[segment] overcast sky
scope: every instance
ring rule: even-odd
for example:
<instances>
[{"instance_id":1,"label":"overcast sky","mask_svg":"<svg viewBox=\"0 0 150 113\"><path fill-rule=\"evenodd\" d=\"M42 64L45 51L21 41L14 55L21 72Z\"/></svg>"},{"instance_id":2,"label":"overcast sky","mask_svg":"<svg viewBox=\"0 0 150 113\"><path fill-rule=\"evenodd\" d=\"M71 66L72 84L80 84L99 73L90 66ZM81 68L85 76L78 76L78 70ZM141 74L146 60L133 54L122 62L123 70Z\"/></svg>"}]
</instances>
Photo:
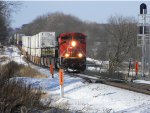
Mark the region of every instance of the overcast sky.
<instances>
[{"instance_id":1,"label":"overcast sky","mask_svg":"<svg viewBox=\"0 0 150 113\"><path fill-rule=\"evenodd\" d=\"M150 13L150 2L136 1L93 1L81 1L83 2L77 1L61 1L63 2L58 1L52 2L54 1L26 1L21 3L23 4L20 6L20 10L16 13L13 13L12 20L12 24L11 26L15 28L16 27L20 27L24 24L26 24L32 21L37 17L44 14L58 12L62 12L66 14L70 14L79 18L84 21L88 21L100 23L106 23L108 19L111 15L117 15L115 14L126 16L131 16L135 18L137 18L139 13L139 7L141 3L146 3L148 8L148 12Z\"/></svg>"}]
</instances>

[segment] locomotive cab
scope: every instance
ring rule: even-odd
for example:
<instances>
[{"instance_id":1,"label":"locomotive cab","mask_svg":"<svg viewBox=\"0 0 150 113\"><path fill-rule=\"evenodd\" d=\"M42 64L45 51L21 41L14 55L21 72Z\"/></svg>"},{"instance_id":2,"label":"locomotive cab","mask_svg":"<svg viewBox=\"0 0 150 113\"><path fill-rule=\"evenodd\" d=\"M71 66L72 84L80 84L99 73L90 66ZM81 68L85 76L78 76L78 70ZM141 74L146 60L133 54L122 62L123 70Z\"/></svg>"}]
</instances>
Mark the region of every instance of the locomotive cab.
<instances>
[{"instance_id":1,"label":"locomotive cab","mask_svg":"<svg viewBox=\"0 0 150 113\"><path fill-rule=\"evenodd\" d=\"M58 61L60 66L61 66L65 69L70 69L74 70L83 71L86 69L86 36L84 34L80 33L63 33L65 34L60 34L58 38L57 37L58 43L58 51L57 53L59 61Z\"/></svg>"}]
</instances>

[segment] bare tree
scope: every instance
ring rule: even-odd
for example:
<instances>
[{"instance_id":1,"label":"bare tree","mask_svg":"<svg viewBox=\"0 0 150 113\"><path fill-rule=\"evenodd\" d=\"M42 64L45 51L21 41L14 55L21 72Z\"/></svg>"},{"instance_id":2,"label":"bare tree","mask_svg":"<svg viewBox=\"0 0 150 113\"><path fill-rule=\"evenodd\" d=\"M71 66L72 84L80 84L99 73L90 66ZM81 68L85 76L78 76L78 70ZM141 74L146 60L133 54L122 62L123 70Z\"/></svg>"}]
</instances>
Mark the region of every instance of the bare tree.
<instances>
[{"instance_id":1,"label":"bare tree","mask_svg":"<svg viewBox=\"0 0 150 113\"><path fill-rule=\"evenodd\" d=\"M2 1L4 0L0 1L0 41L3 42L5 41L7 36L8 36L9 32L9 28L10 26L9 27L11 20L10 22L11 13L15 11L16 8L17 10L17 8L20 4L22 2L7 1Z\"/></svg>"},{"instance_id":2,"label":"bare tree","mask_svg":"<svg viewBox=\"0 0 150 113\"><path fill-rule=\"evenodd\" d=\"M135 22L134 18L119 16L111 16L108 21L109 24L107 25L106 30L110 37L108 43L109 41L109 48L108 52L109 56L109 73L114 73L117 69L120 64L124 61L130 51L135 47L136 43L136 37L137 33L136 20Z\"/></svg>"}]
</instances>

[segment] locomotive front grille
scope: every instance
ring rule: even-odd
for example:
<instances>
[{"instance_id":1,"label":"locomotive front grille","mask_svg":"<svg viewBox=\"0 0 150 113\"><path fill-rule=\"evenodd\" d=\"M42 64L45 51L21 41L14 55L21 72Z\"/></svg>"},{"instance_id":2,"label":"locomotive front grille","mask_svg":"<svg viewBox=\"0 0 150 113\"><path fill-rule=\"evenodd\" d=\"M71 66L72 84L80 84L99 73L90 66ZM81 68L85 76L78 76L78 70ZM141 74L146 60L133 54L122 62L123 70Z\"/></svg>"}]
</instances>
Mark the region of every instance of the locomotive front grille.
<instances>
[{"instance_id":1,"label":"locomotive front grille","mask_svg":"<svg viewBox=\"0 0 150 113\"><path fill-rule=\"evenodd\" d=\"M62 59L62 63L64 68L68 68L72 69L83 70L86 68L86 58L85 57L80 59L80 58L73 57L71 58L66 58Z\"/></svg>"}]
</instances>

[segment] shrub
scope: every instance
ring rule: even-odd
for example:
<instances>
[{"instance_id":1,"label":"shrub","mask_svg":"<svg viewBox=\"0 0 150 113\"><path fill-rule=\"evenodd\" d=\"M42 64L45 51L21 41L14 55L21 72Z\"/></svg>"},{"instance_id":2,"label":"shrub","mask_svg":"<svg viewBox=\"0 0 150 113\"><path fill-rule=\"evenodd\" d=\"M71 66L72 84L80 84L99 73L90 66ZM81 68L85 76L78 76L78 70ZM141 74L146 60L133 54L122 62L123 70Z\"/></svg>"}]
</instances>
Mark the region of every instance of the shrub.
<instances>
[{"instance_id":1,"label":"shrub","mask_svg":"<svg viewBox=\"0 0 150 113\"><path fill-rule=\"evenodd\" d=\"M33 90L31 86L27 86L24 84L20 82L8 81L10 82L4 83L6 84L1 87L0 88L0 111L3 113L15 113L17 111L21 111L23 109L28 112L34 110L32 109L44 110L42 109L47 109L49 104L51 103L46 104L48 105L43 105L40 101L42 93L40 90Z\"/></svg>"},{"instance_id":2,"label":"shrub","mask_svg":"<svg viewBox=\"0 0 150 113\"><path fill-rule=\"evenodd\" d=\"M20 65L13 61L12 61L4 65L1 65L0 68L0 83L2 83L9 80L9 78L14 77L14 74L23 66L21 65Z\"/></svg>"},{"instance_id":3,"label":"shrub","mask_svg":"<svg viewBox=\"0 0 150 113\"><path fill-rule=\"evenodd\" d=\"M17 75L21 76L25 76L27 75L31 77L37 77L37 75L41 77L40 73L30 67L27 67L23 65L17 64L16 62L12 61L7 64L0 66L0 112L3 113L44 113L42 112L49 113L71 113L70 111L64 108L55 107L51 107L51 98L50 101L47 103L42 104L41 99L45 94L41 92L40 88L38 89L34 89L30 86L18 81L12 81L14 80L9 78L16 77Z\"/></svg>"},{"instance_id":4,"label":"shrub","mask_svg":"<svg viewBox=\"0 0 150 113\"><path fill-rule=\"evenodd\" d=\"M4 81L3 82L7 80L12 77L25 77L40 78L47 78L47 76L42 74L35 69L31 68L30 66L26 66L22 64L19 64L13 61L12 61L4 65L1 65L0 68L0 80Z\"/></svg>"},{"instance_id":5,"label":"shrub","mask_svg":"<svg viewBox=\"0 0 150 113\"><path fill-rule=\"evenodd\" d=\"M1 65L0 68L0 109L1 113L19 113L22 111L20 110L25 111L21 113L24 113L29 112L33 113L32 111L37 109L40 110L40 109L43 110L47 109L50 102L45 105L42 104L40 100L41 100L41 96L44 95L40 90L41 89L33 90L34 89L30 86L28 86L24 84L21 82L19 82L11 80L9 79L15 76L21 68L22 69L26 66L15 63L17 62L12 61L4 65Z\"/></svg>"},{"instance_id":6,"label":"shrub","mask_svg":"<svg viewBox=\"0 0 150 113\"><path fill-rule=\"evenodd\" d=\"M1 57L0 58L0 62L4 62L8 60L9 60L9 58L5 56Z\"/></svg>"}]
</instances>

